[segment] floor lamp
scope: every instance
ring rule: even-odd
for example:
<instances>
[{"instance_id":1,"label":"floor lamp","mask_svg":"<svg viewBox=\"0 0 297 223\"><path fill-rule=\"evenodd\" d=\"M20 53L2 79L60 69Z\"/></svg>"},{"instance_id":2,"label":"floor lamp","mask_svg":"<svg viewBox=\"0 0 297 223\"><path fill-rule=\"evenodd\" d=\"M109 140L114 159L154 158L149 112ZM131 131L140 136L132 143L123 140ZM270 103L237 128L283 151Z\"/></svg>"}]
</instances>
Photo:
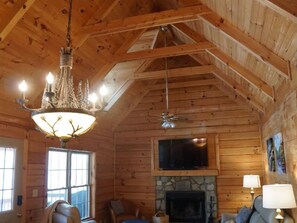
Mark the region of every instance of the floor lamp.
<instances>
[{"instance_id":1,"label":"floor lamp","mask_svg":"<svg viewBox=\"0 0 297 223\"><path fill-rule=\"evenodd\" d=\"M282 216L281 209L287 209L294 208L296 207L296 203L294 194L293 189L291 184L274 184L272 185L264 185L263 188L263 207L265 208L272 209L276 209L276 213L277 213L275 217L276 219L281 220L285 218Z\"/></svg>"},{"instance_id":2,"label":"floor lamp","mask_svg":"<svg viewBox=\"0 0 297 223\"><path fill-rule=\"evenodd\" d=\"M243 187L245 188L249 188L252 190L250 191L251 197L252 202L253 204L254 196L254 188L260 188L261 186L260 179L259 175L244 175L243 178Z\"/></svg>"}]
</instances>

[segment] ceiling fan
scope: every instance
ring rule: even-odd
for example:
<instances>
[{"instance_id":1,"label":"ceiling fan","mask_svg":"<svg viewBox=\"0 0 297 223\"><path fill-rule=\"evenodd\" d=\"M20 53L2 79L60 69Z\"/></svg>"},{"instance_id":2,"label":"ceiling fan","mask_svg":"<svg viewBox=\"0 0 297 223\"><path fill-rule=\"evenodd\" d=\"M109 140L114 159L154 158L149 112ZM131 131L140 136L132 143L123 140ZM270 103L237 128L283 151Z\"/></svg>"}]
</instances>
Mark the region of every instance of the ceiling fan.
<instances>
[{"instance_id":1,"label":"ceiling fan","mask_svg":"<svg viewBox=\"0 0 297 223\"><path fill-rule=\"evenodd\" d=\"M175 123L178 119L179 121L179 117L169 112L169 105L168 86L168 64L167 57L164 58L165 66L165 89L166 111L161 113L161 127L165 128L163 129L173 128L177 125ZM166 48L167 46L167 42L166 33L168 29L168 27L166 26L162 26L161 28L161 32L162 30L164 34L164 44Z\"/></svg>"}]
</instances>

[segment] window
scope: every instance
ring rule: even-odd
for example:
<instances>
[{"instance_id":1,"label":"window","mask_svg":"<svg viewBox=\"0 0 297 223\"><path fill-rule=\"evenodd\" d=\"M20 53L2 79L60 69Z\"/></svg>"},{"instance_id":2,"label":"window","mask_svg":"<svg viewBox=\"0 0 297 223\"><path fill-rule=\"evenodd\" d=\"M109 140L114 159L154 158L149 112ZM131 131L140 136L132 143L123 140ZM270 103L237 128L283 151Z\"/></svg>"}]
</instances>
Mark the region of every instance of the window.
<instances>
[{"instance_id":1,"label":"window","mask_svg":"<svg viewBox=\"0 0 297 223\"><path fill-rule=\"evenodd\" d=\"M91 188L90 153L86 152L82 152L67 150L50 149L49 151L48 162L47 199L48 204L53 202L57 200L63 200L68 201L71 205L76 206L79 210L82 219L90 217L90 192Z\"/></svg>"},{"instance_id":2,"label":"window","mask_svg":"<svg viewBox=\"0 0 297 223\"><path fill-rule=\"evenodd\" d=\"M14 186L15 166L15 159L16 149L14 148L10 148L0 147L0 212L8 211L13 210L14 190Z\"/></svg>"}]
</instances>

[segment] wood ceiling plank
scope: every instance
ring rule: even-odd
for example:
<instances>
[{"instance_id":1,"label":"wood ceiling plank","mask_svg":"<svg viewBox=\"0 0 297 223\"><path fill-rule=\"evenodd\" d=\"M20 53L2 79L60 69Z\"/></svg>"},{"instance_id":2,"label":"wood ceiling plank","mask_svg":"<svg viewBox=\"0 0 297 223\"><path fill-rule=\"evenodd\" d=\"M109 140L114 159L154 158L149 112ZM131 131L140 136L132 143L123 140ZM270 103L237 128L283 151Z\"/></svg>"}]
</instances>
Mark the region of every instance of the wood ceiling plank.
<instances>
[{"instance_id":1,"label":"wood ceiling plank","mask_svg":"<svg viewBox=\"0 0 297 223\"><path fill-rule=\"evenodd\" d=\"M175 77L179 77L197 75L201 74L212 73L215 69L216 67L213 65L204 65L206 66L201 66L189 67L172 69L168 69L168 78ZM165 70L161 70L159 71L152 71L146 72L134 73L134 79L163 79L165 76L166 72Z\"/></svg>"},{"instance_id":2,"label":"wood ceiling plank","mask_svg":"<svg viewBox=\"0 0 297 223\"><path fill-rule=\"evenodd\" d=\"M264 93L271 99L274 99L274 89L265 82L259 78L254 74L247 69L242 66L229 56L217 48L213 49L207 50L206 51L225 64L231 69L234 71L241 77L247 81L255 87L259 89ZM202 37L188 26L184 24L185 25L180 25L178 30L190 38L195 41L199 41L204 37ZM202 64L206 64L202 61L203 57L196 56L194 59L198 59L197 61Z\"/></svg>"},{"instance_id":3,"label":"wood ceiling plank","mask_svg":"<svg viewBox=\"0 0 297 223\"><path fill-rule=\"evenodd\" d=\"M222 62L226 65L232 70L236 72L237 74L255 87L259 89L271 99L273 100L274 98L274 91L272 87L270 86L265 82L259 78L254 74L239 64L234 60L218 49L212 49L207 51L209 52L209 53Z\"/></svg>"},{"instance_id":4,"label":"wood ceiling plank","mask_svg":"<svg viewBox=\"0 0 297 223\"><path fill-rule=\"evenodd\" d=\"M0 42L2 42L15 26L24 15L34 3L35 1L36 0L31 0L23 1L25 0L21 1L17 1L17 2L14 7L15 7L12 14L7 16L3 16L1 17L0 32Z\"/></svg>"},{"instance_id":5,"label":"wood ceiling plank","mask_svg":"<svg viewBox=\"0 0 297 223\"><path fill-rule=\"evenodd\" d=\"M207 41L204 42L202 42L195 44L188 44L173 46L164 47L153 49L134 52L124 54L120 54L116 56L113 59L114 61L121 62L127 61L144 59L161 58L174 56L178 56L196 53L199 52L209 49L212 49L216 47L211 43Z\"/></svg>"},{"instance_id":6,"label":"wood ceiling plank","mask_svg":"<svg viewBox=\"0 0 297 223\"><path fill-rule=\"evenodd\" d=\"M247 49L252 53L258 58L269 65L277 70L283 77L287 78L291 78L291 74L288 61L285 60L279 56L274 53L269 49L264 46L257 41L250 37L242 31L229 23L215 13L215 12L199 16L204 19L208 23L217 28L225 34L227 35Z\"/></svg>"},{"instance_id":7,"label":"wood ceiling plank","mask_svg":"<svg viewBox=\"0 0 297 223\"><path fill-rule=\"evenodd\" d=\"M212 73L221 80L227 85L232 88L239 94L243 97L256 108L263 113L265 112L265 110L261 103L254 97L245 89L233 79L229 77L224 73L218 69Z\"/></svg>"},{"instance_id":8,"label":"wood ceiling plank","mask_svg":"<svg viewBox=\"0 0 297 223\"><path fill-rule=\"evenodd\" d=\"M270 8L279 14L288 19L296 23L297 23L297 5L295 0L258 0L260 3Z\"/></svg>"},{"instance_id":9,"label":"wood ceiling plank","mask_svg":"<svg viewBox=\"0 0 297 223\"><path fill-rule=\"evenodd\" d=\"M264 109L259 101L259 100L252 96L250 96L250 93L246 90L239 84L233 79L229 77L222 71L217 68L216 68L215 72L212 73L216 76L216 77L222 81L231 89L236 92L242 97L253 107L262 112L263 112ZM191 57L197 61L202 64L204 64L203 61L204 60L202 56L198 55L190 55Z\"/></svg>"},{"instance_id":10,"label":"wood ceiling plank","mask_svg":"<svg viewBox=\"0 0 297 223\"><path fill-rule=\"evenodd\" d=\"M120 54L126 53L129 49L141 36L146 30L145 29L141 29L133 32L128 35L130 35L127 39L116 52L115 55ZM111 71L111 70L117 63L117 61L113 59L111 59L111 62L106 64L92 77L91 82L91 86L93 87L98 85L101 80L105 77L107 73Z\"/></svg>"},{"instance_id":11,"label":"wood ceiling plank","mask_svg":"<svg viewBox=\"0 0 297 223\"><path fill-rule=\"evenodd\" d=\"M94 20L101 21L105 19L116 5L118 4L120 0L110 0L108 1L104 1L104 2L100 8L86 21L85 24L86 25L90 24L90 22ZM85 33L80 33L80 34L73 38L73 48L76 49L83 45L84 42L89 38L89 34Z\"/></svg>"},{"instance_id":12,"label":"wood ceiling plank","mask_svg":"<svg viewBox=\"0 0 297 223\"><path fill-rule=\"evenodd\" d=\"M141 15L129 17L108 22L103 22L90 25L87 25L83 27L81 32L89 34L92 36L97 36L110 34L129 31L140 29L144 29L154 27L158 27L164 25L177 23L187 21L197 20L198 16L209 13L210 11L206 6L202 5L198 5L196 6L180 8L175 10L169 10Z\"/></svg>"},{"instance_id":13,"label":"wood ceiling plank","mask_svg":"<svg viewBox=\"0 0 297 223\"><path fill-rule=\"evenodd\" d=\"M187 25L184 23L175 23L177 24L173 24L172 26L181 33L186 34L187 38L188 37L195 42L199 42L206 41L206 39L200 35L195 31Z\"/></svg>"}]
</instances>

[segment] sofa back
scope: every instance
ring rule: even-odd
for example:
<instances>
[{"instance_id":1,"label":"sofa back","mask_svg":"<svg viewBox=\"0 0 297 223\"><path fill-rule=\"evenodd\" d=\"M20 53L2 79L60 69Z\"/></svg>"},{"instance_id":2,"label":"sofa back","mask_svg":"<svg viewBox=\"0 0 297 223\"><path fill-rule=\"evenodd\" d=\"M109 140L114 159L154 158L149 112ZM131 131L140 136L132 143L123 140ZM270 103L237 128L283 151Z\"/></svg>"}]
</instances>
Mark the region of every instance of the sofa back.
<instances>
[{"instance_id":1,"label":"sofa back","mask_svg":"<svg viewBox=\"0 0 297 223\"><path fill-rule=\"evenodd\" d=\"M263 203L262 196L260 195L255 198L253 205L253 212L250 218L250 219L249 223L278 223L278 221L279 220L275 219L275 209L269 209L263 208ZM285 214L285 217L283 223L294 223L294 221L289 215Z\"/></svg>"}]
</instances>

